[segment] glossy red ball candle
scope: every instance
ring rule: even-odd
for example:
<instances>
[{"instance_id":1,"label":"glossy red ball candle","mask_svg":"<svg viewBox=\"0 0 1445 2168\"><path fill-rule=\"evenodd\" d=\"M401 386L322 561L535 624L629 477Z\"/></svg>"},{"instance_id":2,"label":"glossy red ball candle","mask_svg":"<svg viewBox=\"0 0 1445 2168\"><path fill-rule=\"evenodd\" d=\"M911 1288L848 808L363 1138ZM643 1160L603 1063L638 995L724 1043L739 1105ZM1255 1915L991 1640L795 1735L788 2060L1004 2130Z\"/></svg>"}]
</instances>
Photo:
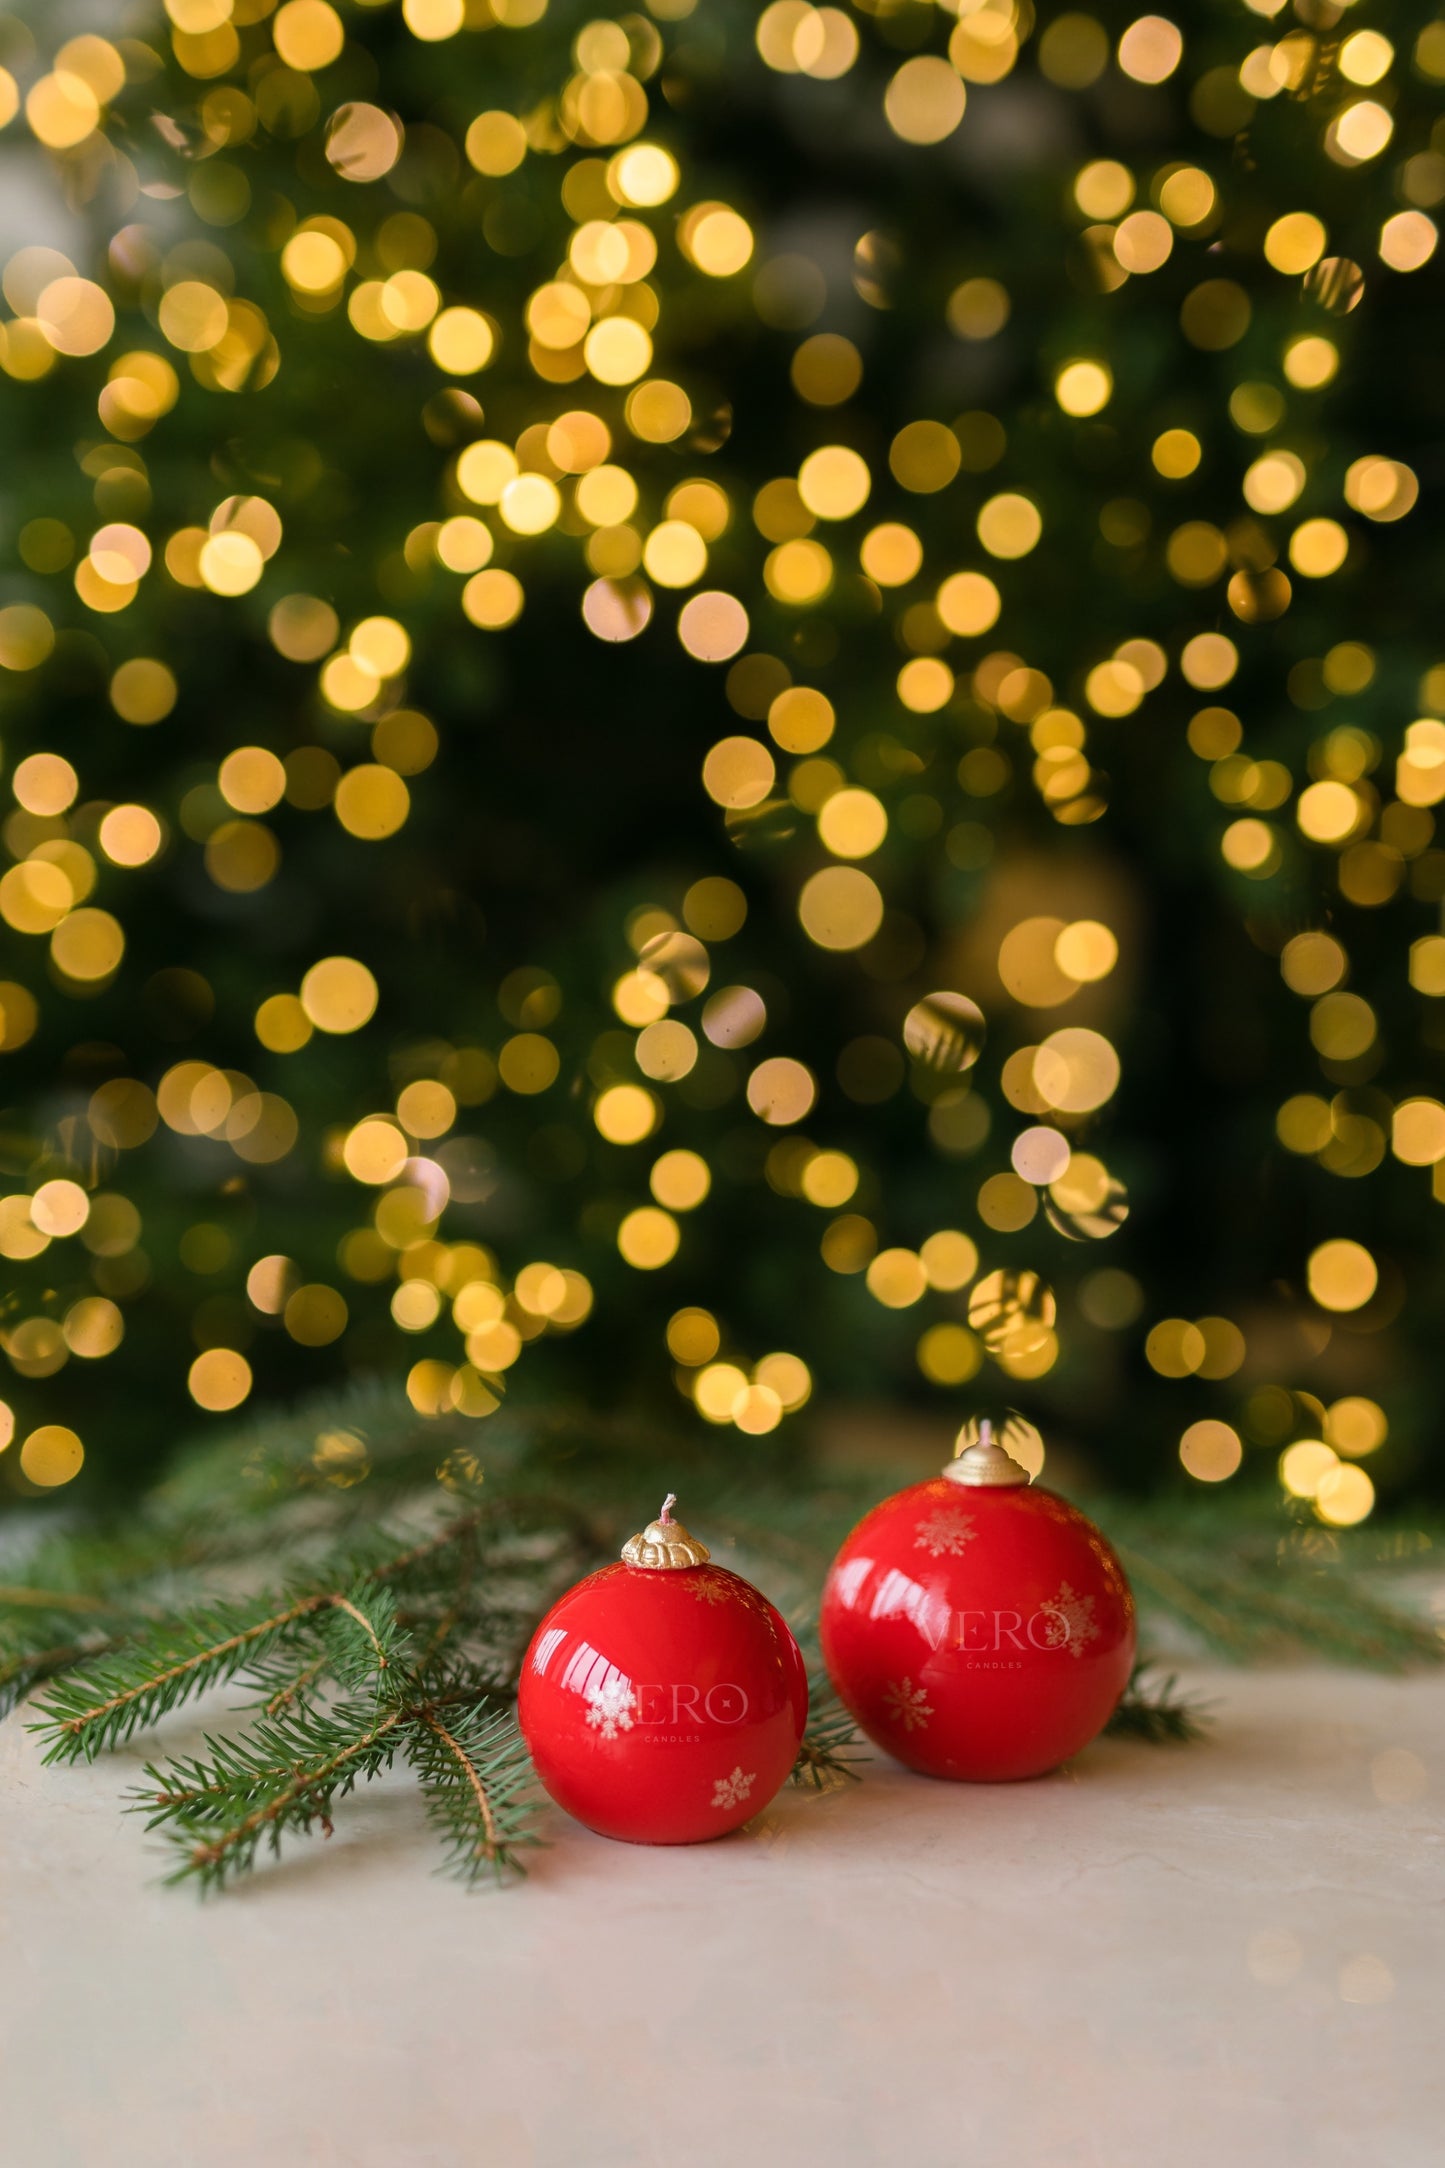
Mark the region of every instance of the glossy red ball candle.
<instances>
[{"instance_id":1,"label":"glossy red ball candle","mask_svg":"<svg viewBox=\"0 0 1445 2168\"><path fill-rule=\"evenodd\" d=\"M982 1425L981 1439L937 1478L904 1489L869 1512L843 1544L828 1576L820 1618L823 1658L840 1697L868 1736L901 1762L932 1776L975 1781L1013 1780L1043 1774L1082 1749L1103 1728L1128 1682L1135 1654L1134 1606L1125 1575L1112 1549L1086 1516L1052 1492L1034 1484Z\"/></svg>"},{"instance_id":2,"label":"glossy red ball candle","mask_svg":"<svg viewBox=\"0 0 1445 2168\"><path fill-rule=\"evenodd\" d=\"M759 1812L775 1796L794 1766L808 1710L805 1662L790 1631L776 1609L745 1578L709 1561L707 1549L670 1517L671 1497L659 1518L624 1547L621 1559L580 1581L554 1605L538 1628L522 1664L518 1718L543 1786L557 1804L601 1835L638 1843L685 1844L723 1836Z\"/></svg>"}]
</instances>

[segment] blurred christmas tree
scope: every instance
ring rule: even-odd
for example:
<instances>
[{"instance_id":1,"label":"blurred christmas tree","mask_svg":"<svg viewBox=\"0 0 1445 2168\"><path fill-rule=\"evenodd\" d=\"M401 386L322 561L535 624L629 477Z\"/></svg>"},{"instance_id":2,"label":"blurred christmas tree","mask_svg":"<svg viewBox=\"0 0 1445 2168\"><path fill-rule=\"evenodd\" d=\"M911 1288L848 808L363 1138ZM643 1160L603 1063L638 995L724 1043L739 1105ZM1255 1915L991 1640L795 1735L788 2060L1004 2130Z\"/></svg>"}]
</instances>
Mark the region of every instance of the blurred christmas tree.
<instances>
[{"instance_id":1,"label":"blurred christmas tree","mask_svg":"<svg viewBox=\"0 0 1445 2168\"><path fill-rule=\"evenodd\" d=\"M1375 1488L1428 1484L1445 1137L1440 1089L1445 675L1432 634L1438 551L1420 495L1437 475L1434 206L1445 199L1445 26L1402 6L1271 0L1104 21L1019 0L836 7L673 0L609 21L557 0L169 0L166 9L110 3L0 19L3 491L0 646L5 702L4 1042L5 1472L17 1494L133 1479L193 1414L396 1371L422 1413L577 1399L788 1438L809 1394L1012 1400L1119 1482L1230 1478L1251 1450L1337 1525L1365 1517Z\"/></svg>"}]
</instances>

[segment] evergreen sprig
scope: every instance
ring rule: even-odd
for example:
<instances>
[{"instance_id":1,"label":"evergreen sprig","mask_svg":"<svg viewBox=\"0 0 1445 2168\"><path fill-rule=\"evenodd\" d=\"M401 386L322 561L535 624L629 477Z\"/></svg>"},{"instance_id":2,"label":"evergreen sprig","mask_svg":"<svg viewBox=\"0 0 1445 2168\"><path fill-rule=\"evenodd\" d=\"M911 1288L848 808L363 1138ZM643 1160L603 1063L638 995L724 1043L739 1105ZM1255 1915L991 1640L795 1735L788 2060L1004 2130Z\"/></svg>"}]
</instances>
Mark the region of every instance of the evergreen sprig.
<instances>
[{"instance_id":1,"label":"evergreen sprig","mask_svg":"<svg viewBox=\"0 0 1445 2168\"><path fill-rule=\"evenodd\" d=\"M469 1888L485 1878L499 1879L525 1871L520 1853L542 1841L535 1830L536 1786L532 1765L512 1711L479 1702L451 1709L445 1704L423 1704L406 1718L408 1758L420 1777L429 1819L444 1846L444 1871Z\"/></svg>"},{"instance_id":2,"label":"evergreen sprig","mask_svg":"<svg viewBox=\"0 0 1445 2168\"><path fill-rule=\"evenodd\" d=\"M88 1612L37 1599L41 1592L19 1587L0 1587L0 1719L11 1713L35 1687L84 1661L98 1659L117 1637L103 1630L96 1615L104 1606ZM106 1610L108 1624L116 1615Z\"/></svg>"},{"instance_id":3,"label":"evergreen sprig","mask_svg":"<svg viewBox=\"0 0 1445 2168\"><path fill-rule=\"evenodd\" d=\"M1191 1500L1191 1513L1168 1520L1157 1507L1142 1513L1119 1509L1110 1527L1142 1610L1213 1653L1233 1662L1304 1656L1388 1670L1440 1660L1445 1645L1433 1620L1390 1598L1391 1571L1410 1561L1390 1553L1380 1532L1335 1533L1291 1519L1287 1510L1200 1511Z\"/></svg>"},{"instance_id":4,"label":"evergreen sprig","mask_svg":"<svg viewBox=\"0 0 1445 2168\"><path fill-rule=\"evenodd\" d=\"M564 1496L505 1482L483 1505L476 1482L437 1488L436 1428L418 1442L414 1417L392 1403L375 1417L376 1482L369 1526L346 1491L314 1484L309 1464L315 1422L264 1424L238 1462L207 1449L186 1458L147 1510L153 1541L118 1540L109 1561L114 1597L43 1590L37 1580L0 1588L6 1672L14 1698L49 1677L34 1725L50 1760L87 1760L123 1745L209 1690L233 1687L240 1729L206 1735L202 1755L150 1763L130 1800L173 1853L171 1878L220 1889L291 1838L330 1828L335 1803L403 1758L416 1775L450 1872L468 1885L520 1871L525 1850L538 1842L535 1782L511 1707L522 1649L551 1592L613 1547ZM309 1559L312 1573L242 1600L195 1594L191 1578L249 1563L254 1574ZM74 1556L105 1580L92 1537L78 1537ZM39 1565L64 1582L66 1561L52 1544ZM232 1542L212 1547L205 1530L229 1519ZM242 1541L234 1517L215 1512L220 1495L241 1509ZM548 1426L528 1427L533 1444Z\"/></svg>"},{"instance_id":5,"label":"evergreen sprig","mask_svg":"<svg viewBox=\"0 0 1445 2168\"><path fill-rule=\"evenodd\" d=\"M322 1626L324 1653L317 1659L341 1686L356 1692L370 1686L378 1695L384 1693L410 1653L409 1638L398 1625L395 1593L385 1585L369 1586L362 1580L349 1591L333 1595Z\"/></svg>"},{"instance_id":6,"label":"evergreen sprig","mask_svg":"<svg viewBox=\"0 0 1445 2168\"><path fill-rule=\"evenodd\" d=\"M259 1719L240 1740L206 1739L208 1758L146 1766L147 1785L132 1795L133 1804L148 1811L147 1827L163 1829L179 1857L169 1880L197 1879L204 1888L219 1888L251 1867L263 1845L278 1853L284 1835L305 1833L318 1825L330 1835L332 1804L362 1780L375 1777L390 1767L400 1744L406 1706L385 1701L342 1701L323 1707L304 1702L282 1717Z\"/></svg>"},{"instance_id":7,"label":"evergreen sprig","mask_svg":"<svg viewBox=\"0 0 1445 2168\"><path fill-rule=\"evenodd\" d=\"M1210 1718L1207 1703L1179 1692L1177 1675L1172 1674L1156 1682L1153 1665L1143 1662L1135 1665L1126 1689L1105 1728L1107 1736L1144 1741L1149 1744L1190 1743L1203 1736Z\"/></svg>"},{"instance_id":8,"label":"evergreen sprig","mask_svg":"<svg viewBox=\"0 0 1445 2168\"><path fill-rule=\"evenodd\" d=\"M31 1727L46 1742L46 1762L92 1760L98 1752L116 1748L202 1692L232 1680L252 1662L299 1638L307 1624L337 1599L324 1593L245 1604L210 1604L133 1636L107 1657L81 1667L51 1686L42 1705L42 1720Z\"/></svg>"},{"instance_id":9,"label":"evergreen sprig","mask_svg":"<svg viewBox=\"0 0 1445 2168\"><path fill-rule=\"evenodd\" d=\"M247 1670L265 1698L240 1737L206 1737L206 1756L146 1765L146 1783L131 1796L178 1855L170 1881L192 1878L217 1889L251 1867L263 1848L278 1853L284 1836L332 1829L332 1805L361 1782L380 1776L402 1754L418 1775L431 1820L443 1838L449 1871L467 1882L520 1870L520 1851L536 1841L530 1765L503 1687L480 1666L454 1662L441 1673L430 1645L419 1664L398 1620L395 1594L375 1578L327 1594L308 1609L309 1655L297 1666L297 1649L271 1650ZM437 1561L452 1544L432 1543L424 1554Z\"/></svg>"},{"instance_id":10,"label":"evergreen sprig","mask_svg":"<svg viewBox=\"0 0 1445 2168\"><path fill-rule=\"evenodd\" d=\"M844 1783L858 1780L861 1774L857 1763L863 1751L862 1735L848 1710L840 1701L824 1673L810 1674L808 1723L789 1779L793 1785L819 1792L834 1790Z\"/></svg>"}]
</instances>

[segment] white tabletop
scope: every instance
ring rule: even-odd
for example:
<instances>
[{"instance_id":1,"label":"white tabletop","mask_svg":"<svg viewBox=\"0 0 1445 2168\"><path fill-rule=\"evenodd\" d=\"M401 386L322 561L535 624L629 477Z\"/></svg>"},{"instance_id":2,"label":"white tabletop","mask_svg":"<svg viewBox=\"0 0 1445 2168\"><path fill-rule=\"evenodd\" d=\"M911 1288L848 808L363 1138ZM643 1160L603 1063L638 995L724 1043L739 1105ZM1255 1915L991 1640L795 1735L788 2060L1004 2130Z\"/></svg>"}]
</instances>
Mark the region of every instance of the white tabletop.
<instances>
[{"instance_id":1,"label":"white tabletop","mask_svg":"<svg viewBox=\"0 0 1445 2168\"><path fill-rule=\"evenodd\" d=\"M152 1841L116 1804L140 1757L48 1771L18 1721L0 1726L0 2158L20 2168L649 2168L817 2163L898 2168L1439 2168L1445 2112L1441 2067L1445 1675L1401 1680L1325 1671L1195 1672L1188 1683L1216 1703L1211 1741L1184 1749L1105 1742L1058 1776L1014 1788L949 1787L874 1763L863 1783L823 1798L788 1792L745 1832L713 1845L657 1851L607 1843L562 1820L525 1885L468 1898L432 1875L432 1840L404 1782L347 1805L331 1841L306 1844L220 1900L155 1887Z\"/></svg>"}]
</instances>

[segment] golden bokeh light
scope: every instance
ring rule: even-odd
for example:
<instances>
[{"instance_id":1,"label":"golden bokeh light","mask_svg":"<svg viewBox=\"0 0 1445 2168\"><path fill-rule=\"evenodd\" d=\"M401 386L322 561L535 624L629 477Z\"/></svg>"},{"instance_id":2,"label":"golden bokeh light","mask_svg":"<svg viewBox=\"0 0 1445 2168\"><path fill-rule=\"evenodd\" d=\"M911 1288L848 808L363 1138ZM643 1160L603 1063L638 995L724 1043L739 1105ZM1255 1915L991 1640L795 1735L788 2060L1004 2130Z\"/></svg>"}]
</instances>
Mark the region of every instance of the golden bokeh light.
<instances>
[{"instance_id":1,"label":"golden bokeh light","mask_svg":"<svg viewBox=\"0 0 1445 2168\"><path fill-rule=\"evenodd\" d=\"M1310 1254L1307 1266L1307 1281L1311 1296L1325 1310L1344 1313L1360 1309L1372 1298L1378 1284L1378 1266L1369 1251L1362 1245L1347 1238L1336 1238L1321 1244Z\"/></svg>"},{"instance_id":2,"label":"golden bokeh light","mask_svg":"<svg viewBox=\"0 0 1445 2168\"><path fill-rule=\"evenodd\" d=\"M1054 388L1058 404L1065 413L1077 417L1088 417L1099 413L1108 404L1113 388L1112 374L1105 364L1092 360L1077 360L1066 364L1056 376Z\"/></svg>"},{"instance_id":3,"label":"golden bokeh light","mask_svg":"<svg viewBox=\"0 0 1445 2168\"><path fill-rule=\"evenodd\" d=\"M699 1050L696 1038L689 1026L676 1018L664 1018L647 1024L639 1035L635 1050L635 1058L642 1073L655 1081L674 1082L690 1073L696 1064Z\"/></svg>"},{"instance_id":4,"label":"golden bokeh light","mask_svg":"<svg viewBox=\"0 0 1445 2168\"><path fill-rule=\"evenodd\" d=\"M658 1270L668 1264L677 1253L681 1237L677 1221L668 1211L656 1206L641 1206L628 1213L618 1229L617 1247L625 1262L639 1270Z\"/></svg>"},{"instance_id":5,"label":"golden bokeh light","mask_svg":"<svg viewBox=\"0 0 1445 2168\"><path fill-rule=\"evenodd\" d=\"M1126 29L1119 40L1116 57L1120 68L1125 74L1142 83L1153 85L1165 81L1177 68L1183 53L1184 41L1176 25L1166 17L1153 15L1140 17Z\"/></svg>"},{"instance_id":6,"label":"golden bokeh light","mask_svg":"<svg viewBox=\"0 0 1445 2168\"><path fill-rule=\"evenodd\" d=\"M1212 1483L1225 1481L1239 1470L1243 1460L1243 1446L1238 1433L1227 1423L1214 1419L1202 1419L1190 1425L1179 1439L1179 1458L1186 1471L1198 1481Z\"/></svg>"},{"instance_id":7,"label":"golden bokeh light","mask_svg":"<svg viewBox=\"0 0 1445 2168\"><path fill-rule=\"evenodd\" d=\"M1375 1503L1375 1487L1368 1473L1358 1466L1336 1464L1321 1475L1314 1492L1314 1504L1319 1519L1330 1526L1345 1527L1357 1525L1368 1517Z\"/></svg>"},{"instance_id":8,"label":"golden bokeh light","mask_svg":"<svg viewBox=\"0 0 1445 2168\"><path fill-rule=\"evenodd\" d=\"M711 1174L706 1162L695 1152L680 1148L665 1153L654 1163L649 1175L649 1186L656 1202L674 1212L694 1209L705 1200L711 1185Z\"/></svg>"},{"instance_id":9,"label":"golden bokeh light","mask_svg":"<svg viewBox=\"0 0 1445 2168\"><path fill-rule=\"evenodd\" d=\"M835 444L811 453L803 462L798 474L798 490L804 504L816 517L837 520L849 518L861 509L870 494L871 478L867 464L860 455L845 446Z\"/></svg>"},{"instance_id":10,"label":"golden bokeh light","mask_svg":"<svg viewBox=\"0 0 1445 2168\"><path fill-rule=\"evenodd\" d=\"M19 1447L19 1467L31 1483L46 1489L58 1488L74 1479L80 1472L85 1456L83 1444L77 1433L66 1425L44 1424L31 1431Z\"/></svg>"},{"instance_id":11,"label":"golden bokeh light","mask_svg":"<svg viewBox=\"0 0 1445 2168\"><path fill-rule=\"evenodd\" d=\"M192 1363L188 1378L189 1391L197 1406L207 1412L226 1413L241 1405L250 1393L253 1381L251 1367L244 1355L230 1349L214 1348L203 1353Z\"/></svg>"},{"instance_id":12,"label":"golden bokeh light","mask_svg":"<svg viewBox=\"0 0 1445 2168\"><path fill-rule=\"evenodd\" d=\"M920 1246L919 1255L929 1286L939 1291L956 1292L966 1286L978 1270L979 1257L977 1247L970 1237L956 1230L941 1230L927 1237Z\"/></svg>"},{"instance_id":13,"label":"golden bokeh light","mask_svg":"<svg viewBox=\"0 0 1445 2168\"><path fill-rule=\"evenodd\" d=\"M620 1083L610 1088L600 1096L593 1110L593 1119L600 1134L614 1144L628 1145L640 1142L653 1132L659 1119L659 1110L653 1095L640 1087Z\"/></svg>"},{"instance_id":14,"label":"golden bokeh light","mask_svg":"<svg viewBox=\"0 0 1445 2168\"><path fill-rule=\"evenodd\" d=\"M799 916L806 934L821 948L838 951L858 950L872 938L883 921L884 899L876 883L867 875L851 867L826 868L808 878L799 900Z\"/></svg>"},{"instance_id":15,"label":"golden bokeh light","mask_svg":"<svg viewBox=\"0 0 1445 2168\"><path fill-rule=\"evenodd\" d=\"M85 1223L89 1213L89 1198L79 1184L63 1177L44 1182L30 1199L30 1219L35 1228L49 1237L61 1237L78 1233Z\"/></svg>"},{"instance_id":16,"label":"golden bokeh light","mask_svg":"<svg viewBox=\"0 0 1445 2168\"><path fill-rule=\"evenodd\" d=\"M978 538L986 551L997 558L1012 560L1025 556L1037 546L1044 528L1040 511L1030 498L1020 494L1007 492L987 500L978 514L977 525Z\"/></svg>"},{"instance_id":17,"label":"golden bokeh light","mask_svg":"<svg viewBox=\"0 0 1445 2168\"><path fill-rule=\"evenodd\" d=\"M915 1252L902 1248L890 1248L878 1252L866 1268L866 1284L869 1292L880 1303L889 1308L908 1308L922 1298L928 1286L927 1274L921 1257Z\"/></svg>"},{"instance_id":18,"label":"golden bokeh light","mask_svg":"<svg viewBox=\"0 0 1445 2168\"><path fill-rule=\"evenodd\" d=\"M670 1319L666 1329L666 1346L676 1362L685 1366L697 1368L712 1361L718 1352L721 1342L718 1325L711 1313L701 1308L691 1307L677 1311Z\"/></svg>"},{"instance_id":19,"label":"golden bokeh light","mask_svg":"<svg viewBox=\"0 0 1445 2168\"><path fill-rule=\"evenodd\" d=\"M745 1372L735 1364L726 1362L707 1363L699 1372L694 1383L694 1400L699 1413L708 1421L718 1424L731 1423L733 1409L748 1390L749 1382Z\"/></svg>"},{"instance_id":20,"label":"golden bokeh light","mask_svg":"<svg viewBox=\"0 0 1445 2168\"><path fill-rule=\"evenodd\" d=\"M984 1360L982 1347L974 1334L957 1322L944 1321L928 1326L917 1342L916 1359L920 1370L931 1383L945 1387L956 1387L976 1375Z\"/></svg>"},{"instance_id":21,"label":"golden bokeh light","mask_svg":"<svg viewBox=\"0 0 1445 2168\"><path fill-rule=\"evenodd\" d=\"M831 1150L822 1150L811 1155L802 1170L800 1180L802 1194L813 1204L828 1209L835 1209L849 1201L856 1192L859 1177L857 1165L848 1154Z\"/></svg>"},{"instance_id":22,"label":"golden bokeh light","mask_svg":"<svg viewBox=\"0 0 1445 2168\"><path fill-rule=\"evenodd\" d=\"M903 1041L911 1057L925 1068L943 1074L957 1073L972 1067L985 1047L986 1025L982 1009L968 996L945 989L923 998L908 1011L903 1024Z\"/></svg>"},{"instance_id":23,"label":"golden bokeh light","mask_svg":"<svg viewBox=\"0 0 1445 2168\"><path fill-rule=\"evenodd\" d=\"M962 79L948 63L939 57L918 55L903 62L892 76L884 97L885 116L894 133L909 144L924 146L940 143L957 129L964 115L967 97Z\"/></svg>"},{"instance_id":24,"label":"golden bokeh light","mask_svg":"<svg viewBox=\"0 0 1445 2168\"><path fill-rule=\"evenodd\" d=\"M1326 1440L1339 1456L1361 1457L1373 1452L1383 1445L1389 1433L1389 1422L1384 1410L1378 1403L1366 1396L1350 1395L1337 1400L1326 1410L1324 1425Z\"/></svg>"},{"instance_id":25,"label":"golden bokeh light","mask_svg":"<svg viewBox=\"0 0 1445 2168\"><path fill-rule=\"evenodd\" d=\"M334 955L315 964L305 973L300 986L300 1002L307 1018L317 1029L330 1034L348 1034L363 1028L375 1012L379 997L377 982L368 967L356 959Z\"/></svg>"},{"instance_id":26,"label":"golden bokeh light","mask_svg":"<svg viewBox=\"0 0 1445 2168\"><path fill-rule=\"evenodd\" d=\"M816 1095L816 1081L805 1065L791 1057L777 1056L760 1062L748 1077L747 1101L754 1113L769 1126L787 1126L803 1119L812 1108Z\"/></svg>"},{"instance_id":27,"label":"golden bokeh light","mask_svg":"<svg viewBox=\"0 0 1445 2168\"><path fill-rule=\"evenodd\" d=\"M870 856L880 847L887 833L887 813L880 800L870 791L846 788L831 794L818 813L818 831L821 843L836 856L851 859Z\"/></svg>"}]
</instances>

